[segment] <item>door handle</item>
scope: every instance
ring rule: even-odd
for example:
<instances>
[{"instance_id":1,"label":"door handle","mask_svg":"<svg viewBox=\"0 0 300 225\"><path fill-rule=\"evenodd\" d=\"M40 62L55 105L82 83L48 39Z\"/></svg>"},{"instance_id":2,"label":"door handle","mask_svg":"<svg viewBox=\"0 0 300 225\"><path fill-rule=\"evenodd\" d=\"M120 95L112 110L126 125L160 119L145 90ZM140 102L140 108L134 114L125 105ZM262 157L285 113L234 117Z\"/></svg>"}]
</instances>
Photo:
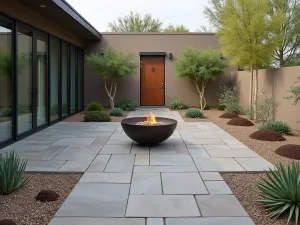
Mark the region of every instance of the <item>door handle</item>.
<instances>
[{"instance_id":1,"label":"door handle","mask_svg":"<svg viewBox=\"0 0 300 225\"><path fill-rule=\"evenodd\" d=\"M164 83L162 83L161 86L161 88L164 88Z\"/></svg>"}]
</instances>

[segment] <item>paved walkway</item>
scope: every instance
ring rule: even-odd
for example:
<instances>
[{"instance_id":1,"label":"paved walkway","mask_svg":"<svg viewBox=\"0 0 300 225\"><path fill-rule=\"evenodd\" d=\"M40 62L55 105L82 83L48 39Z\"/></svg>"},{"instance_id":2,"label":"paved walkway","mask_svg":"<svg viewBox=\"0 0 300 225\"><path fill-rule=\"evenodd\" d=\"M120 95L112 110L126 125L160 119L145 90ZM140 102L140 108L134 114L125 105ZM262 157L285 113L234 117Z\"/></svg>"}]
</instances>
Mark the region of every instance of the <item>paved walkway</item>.
<instances>
[{"instance_id":1,"label":"paved walkway","mask_svg":"<svg viewBox=\"0 0 300 225\"><path fill-rule=\"evenodd\" d=\"M193 122L185 123L177 112L172 112L167 109L141 109L129 114L129 116L148 115L150 110L158 116L164 116L174 118L179 120L177 129L167 141L155 147L142 147L132 142L124 133L119 123L59 123L3 149L0 152L6 152L14 149L20 156L29 159L27 171L58 172L85 172L80 180L56 214L49 225L90 225L94 224L109 225L163 225L165 220L165 225L219 225L223 224L238 225L254 225L254 224L218 172L253 172L267 170L272 165L226 132L211 122Z\"/></svg>"}]
</instances>

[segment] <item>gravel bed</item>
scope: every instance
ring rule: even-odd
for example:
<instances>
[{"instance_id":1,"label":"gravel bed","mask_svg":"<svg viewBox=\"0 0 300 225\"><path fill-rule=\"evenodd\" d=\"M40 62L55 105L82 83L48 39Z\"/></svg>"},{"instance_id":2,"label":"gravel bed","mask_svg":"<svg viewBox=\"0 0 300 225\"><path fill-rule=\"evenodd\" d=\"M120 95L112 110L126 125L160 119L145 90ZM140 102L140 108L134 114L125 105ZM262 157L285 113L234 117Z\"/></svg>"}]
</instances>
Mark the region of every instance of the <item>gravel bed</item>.
<instances>
[{"instance_id":1,"label":"gravel bed","mask_svg":"<svg viewBox=\"0 0 300 225\"><path fill-rule=\"evenodd\" d=\"M82 174L76 174L26 174L26 177L30 177L30 182L23 188L9 195L0 195L0 220L5 219L11 219L15 221L19 225L47 225L56 212L72 190L79 180ZM57 201L44 203L34 200L39 191L44 189L49 189L54 191L58 193L60 197Z\"/></svg>"},{"instance_id":2,"label":"gravel bed","mask_svg":"<svg viewBox=\"0 0 300 225\"><path fill-rule=\"evenodd\" d=\"M87 112L88 111L84 110L72 116L65 119L64 122L84 122L84 117ZM119 122L123 120L125 118L126 118L129 112L124 111L124 115L121 117L110 116L111 118L111 122ZM110 109L109 108L105 108L104 107L103 112L108 114L108 113Z\"/></svg>"},{"instance_id":3,"label":"gravel bed","mask_svg":"<svg viewBox=\"0 0 300 225\"><path fill-rule=\"evenodd\" d=\"M276 154L275 151L278 147L288 144L296 144L300 145L300 134L298 131L294 131L292 136L284 136L287 141L275 142L263 141L251 139L249 135L257 130L258 123L256 123L251 127L243 127L227 125L228 119L219 118L220 115L225 112L214 109L210 110L203 110L206 118L202 119L193 119L184 117L185 110L179 111L183 119L187 122L213 122L257 153L264 158L275 165L281 163L286 166L290 164L293 160ZM271 219L266 211L260 205L257 201L259 198L260 191L257 187L257 183L260 182L262 177L266 175L262 173L244 174L246 173L223 173L222 176L231 189L234 195L236 196L243 206L256 225L281 225L286 224L286 218L284 217L280 219Z\"/></svg>"}]
</instances>

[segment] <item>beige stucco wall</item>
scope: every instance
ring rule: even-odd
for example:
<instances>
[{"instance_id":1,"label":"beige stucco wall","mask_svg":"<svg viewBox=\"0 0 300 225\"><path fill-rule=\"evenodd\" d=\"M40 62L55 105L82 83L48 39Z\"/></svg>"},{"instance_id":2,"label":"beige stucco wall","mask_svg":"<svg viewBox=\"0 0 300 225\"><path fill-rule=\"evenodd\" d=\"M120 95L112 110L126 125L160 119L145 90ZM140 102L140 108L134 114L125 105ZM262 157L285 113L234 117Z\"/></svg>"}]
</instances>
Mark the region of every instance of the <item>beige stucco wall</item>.
<instances>
[{"instance_id":1,"label":"beige stucco wall","mask_svg":"<svg viewBox=\"0 0 300 225\"><path fill-rule=\"evenodd\" d=\"M164 52L173 54L173 60L170 60L167 56L165 63L165 103L167 107L173 100L179 99L182 100L189 106L196 106L200 100L194 85L188 80L176 77L175 70L175 61L180 57L182 52L186 46L191 46L195 48L202 49L212 48L219 49L220 46L217 37L213 33L188 33L184 34L164 33L129 33L125 34L109 33L102 33L103 37L100 43L95 43L92 45L86 46L85 53L88 54L95 52L99 53L104 46L109 45L117 49L121 49L125 51L131 51L135 53L137 60L140 60L139 52ZM109 105L108 99L104 89L103 83L98 75L94 74L86 64L85 69L85 104L87 104L91 101L95 100L99 101L104 105ZM122 99L131 99L140 104L140 71L138 70L137 74L129 78L124 79L120 82L116 96L116 102ZM228 80L228 76L223 76L215 82L208 85L207 87L206 94L207 100L209 105L217 105L217 94L220 85L226 84ZM225 74L230 74L231 69L227 69Z\"/></svg>"},{"instance_id":2,"label":"beige stucco wall","mask_svg":"<svg viewBox=\"0 0 300 225\"><path fill-rule=\"evenodd\" d=\"M15 0L3 0L5 1L0 1L0 14L1 12L9 16L16 18L33 26L65 40L78 46L83 47L84 43L82 39L65 29L64 27L57 24L39 14L27 7L26 7Z\"/></svg>"},{"instance_id":3,"label":"beige stucco wall","mask_svg":"<svg viewBox=\"0 0 300 225\"><path fill-rule=\"evenodd\" d=\"M296 106L292 105L292 100L288 100L283 98L289 96L288 90L290 89L290 86L294 86L294 83L300 74L300 66L297 67L289 67L277 69L259 70L259 84L258 88L260 93L264 88L267 92L269 97L273 98L279 105L276 110L275 115L275 119L284 121L290 124L295 130L300 130L300 123L296 122L300 120L300 105ZM232 81L239 87L240 95L241 102L242 106L247 106L249 101L250 79L250 73L245 71L241 71L232 76Z\"/></svg>"}]
</instances>

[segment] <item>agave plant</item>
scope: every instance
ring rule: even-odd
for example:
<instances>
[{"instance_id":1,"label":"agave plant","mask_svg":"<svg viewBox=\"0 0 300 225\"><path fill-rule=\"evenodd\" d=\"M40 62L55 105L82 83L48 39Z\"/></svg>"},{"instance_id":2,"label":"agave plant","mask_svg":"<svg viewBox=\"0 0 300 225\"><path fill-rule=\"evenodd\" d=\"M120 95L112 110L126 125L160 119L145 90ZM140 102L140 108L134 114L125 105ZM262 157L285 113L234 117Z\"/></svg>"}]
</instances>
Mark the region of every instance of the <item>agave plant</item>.
<instances>
[{"instance_id":1,"label":"agave plant","mask_svg":"<svg viewBox=\"0 0 300 225\"><path fill-rule=\"evenodd\" d=\"M258 187L262 192L261 196L262 198L258 201L269 211L272 218L277 218L284 214L288 214L288 219L287 224L294 216L295 224L298 224L300 209L300 164L295 162L294 162L286 168L281 164L277 167L277 171L270 170L270 173L266 174L268 179L263 179L263 182L258 183Z\"/></svg>"},{"instance_id":2,"label":"agave plant","mask_svg":"<svg viewBox=\"0 0 300 225\"><path fill-rule=\"evenodd\" d=\"M21 188L29 182L29 178L24 178L24 172L27 164L27 160L20 160L19 156L17 155L13 152L9 153L7 153L5 157L1 158L0 156L0 194L9 194Z\"/></svg>"}]
</instances>

